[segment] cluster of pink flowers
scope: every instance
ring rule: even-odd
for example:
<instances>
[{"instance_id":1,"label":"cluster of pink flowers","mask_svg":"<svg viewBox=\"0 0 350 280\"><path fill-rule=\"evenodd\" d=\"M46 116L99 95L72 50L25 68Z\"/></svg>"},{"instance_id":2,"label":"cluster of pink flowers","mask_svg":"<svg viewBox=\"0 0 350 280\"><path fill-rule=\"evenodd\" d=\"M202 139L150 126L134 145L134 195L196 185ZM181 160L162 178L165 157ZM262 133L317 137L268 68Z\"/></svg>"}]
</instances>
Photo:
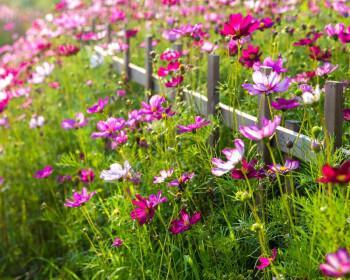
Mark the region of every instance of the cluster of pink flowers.
<instances>
[{"instance_id":1,"label":"cluster of pink flowers","mask_svg":"<svg viewBox=\"0 0 350 280\"><path fill-rule=\"evenodd\" d=\"M158 70L158 76L163 78L167 77L168 78L166 82L165 81L165 86L169 88L173 88L179 86L183 81L183 76L181 73L180 68L181 64L179 59L180 59L182 55L180 52L172 50L168 50L168 51L163 52L160 57L161 61L165 61L168 63L166 67L160 67Z\"/></svg>"}]
</instances>

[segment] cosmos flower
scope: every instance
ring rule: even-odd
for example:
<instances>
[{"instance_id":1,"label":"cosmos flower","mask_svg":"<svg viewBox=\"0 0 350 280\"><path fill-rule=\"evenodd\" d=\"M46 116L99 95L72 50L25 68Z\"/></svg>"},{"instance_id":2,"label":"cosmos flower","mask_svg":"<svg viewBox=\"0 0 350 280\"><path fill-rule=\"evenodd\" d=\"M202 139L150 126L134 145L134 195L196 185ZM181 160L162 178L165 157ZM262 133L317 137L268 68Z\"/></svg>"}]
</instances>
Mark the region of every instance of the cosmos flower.
<instances>
[{"instance_id":1,"label":"cosmos flower","mask_svg":"<svg viewBox=\"0 0 350 280\"><path fill-rule=\"evenodd\" d=\"M190 229L194 224L198 223L201 218L201 213L199 212L194 213L191 217L189 214L185 211L187 210L182 209L179 214L180 215L179 219L176 219L171 222L170 230L172 234L179 234L184 232Z\"/></svg>"},{"instance_id":2,"label":"cosmos flower","mask_svg":"<svg viewBox=\"0 0 350 280\"><path fill-rule=\"evenodd\" d=\"M37 179L43 179L49 177L53 172L53 167L49 165L47 167L46 165L43 169L36 171L36 172L33 177Z\"/></svg>"},{"instance_id":3,"label":"cosmos flower","mask_svg":"<svg viewBox=\"0 0 350 280\"><path fill-rule=\"evenodd\" d=\"M87 189L84 187L81 192L82 193L76 192L74 192L72 198L73 199L67 199L64 205L64 206L72 208L80 207L81 206L90 200L96 193L95 191L90 193L88 193Z\"/></svg>"},{"instance_id":4,"label":"cosmos flower","mask_svg":"<svg viewBox=\"0 0 350 280\"><path fill-rule=\"evenodd\" d=\"M226 36L230 36L231 38L236 40L241 38L242 37L249 36L255 31L259 28L260 24L257 20L250 15L245 16L245 17L241 14L230 14L228 22L224 23L223 28L221 31L221 35Z\"/></svg>"},{"instance_id":5,"label":"cosmos flower","mask_svg":"<svg viewBox=\"0 0 350 280\"><path fill-rule=\"evenodd\" d=\"M255 124L250 126L240 126L239 129L240 133L246 137L247 138L254 141L259 141L265 138L271 137L275 132L281 121L281 117L279 116L275 116L273 120L269 120L265 118L263 119L262 126L261 128Z\"/></svg>"},{"instance_id":6,"label":"cosmos flower","mask_svg":"<svg viewBox=\"0 0 350 280\"><path fill-rule=\"evenodd\" d=\"M29 82L35 84L40 84L44 82L45 78L49 76L52 72L54 69L54 64L50 64L50 63L45 62L41 65L36 66L35 71L36 72L33 72L31 79L30 78Z\"/></svg>"},{"instance_id":7,"label":"cosmos flower","mask_svg":"<svg viewBox=\"0 0 350 280\"><path fill-rule=\"evenodd\" d=\"M234 142L235 148L225 148L222 152L225 156L227 160L226 162L218 158L214 158L212 159L212 163L214 166L211 171L213 175L217 176L221 176L233 169L237 163L239 163L243 158L245 148L244 146L244 142L240 139L235 139Z\"/></svg>"},{"instance_id":8,"label":"cosmos flower","mask_svg":"<svg viewBox=\"0 0 350 280\"><path fill-rule=\"evenodd\" d=\"M115 163L111 165L109 170L103 170L100 175L100 178L105 181L114 181L122 179L129 179L131 176L132 169L130 164L127 160L124 162L124 166L118 163Z\"/></svg>"},{"instance_id":9,"label":"cosmos flower","mask_svg":"<svg viewBox=\"0 0 350 280\"><path fill-rule=\"evenodd\" d=\"M293 160L287 159L284 165L277 164L268 166L269 170L269 172L274 173L278 173L285 174L291 171L298 169L300 165L300 162L297 160Z\"/></svg>"},{"instance_id":10,"label":"cosmos flower","mask_svg":"<svg viewBox=\"0 0 350 280\"><path fill-rule=\"evenodd\" d=\"M276 100L271 102L271 106L275 109L277 110L281 110L283 111L295 108L299 106L301 106L297 98L292 99L276 98Z\"/></svg>"},{"instance_id":11,"label":"cosmos flower","mask_svg":"<svg viewBox=\"0 0 350 280\"><path fill-rule=\"evenodd\" d=\"M288 77L282 80L282 79L281 75L277 74L276 72L272 72L268 75L260 71L255 71L252 76L254 84L243 84L242 87L247 90L250 95L270 94L275 93L279 93L284 92L288 90L290 84L290 80Z\"/></svg>"},{"instance_id":12,"label":"cosmos flower","mask_svg":"<svg viewBox=\"0 0 350 280\"><path fill-rule=\"evenodd\" d=\"M321 48L317 46L311 46L310 45L309 50L310 55L309 53L310 58L314 60L321 61L326 62L324 61L329 61L331 57L331 51L327 49L328 50L321 50Z\"/></svg>"},{"instance_id":13,"label":"cosmos flower","mask_svg":"<svg viewBox=\"0 0 350 280\"><path fill-rule=\"evenodd\" d=\"M80 112L75 115L75 119L66 119L61 122L61 127L66 130L80 128L85 126L88 124L88 120L89 119L85 118L84 114Z\"/></svg>"},{"instance_id":14,"label":"cosmos flower","mask_svg":"<svg viewBox=\"0 0 350 280\"><path fill-rule=\"evenodd\" d=\"M35 128L42 127L44 124L45 120L43 116L39 116L35 114L34 114L31 119L29 123L30 128L34 129Z\"/></svg>"},{"instance_id":15,"label":"cosmos flower","mask_svg":"<svg viewBox=\"0 0 350 280\"><path fill-rule=\"evenodd\" d=\"M94 181L95 175L92 169L90 168L86 169L83 169L81 170L79 176L80 174L80 178L81 182L86 183L90 183Z\"/></svg>"},{"instance_id":16,"label":"cosmos flower","mask_svg":"<svg viewBox=\"0 0 350 280\"><path fill-rule=\"evenodd\" d=\"M280 74L288 71L287 70L286 68L283 68L283 60L281 56L279 56L277 60L273 60L273 59L269 57L265 58L263 62L256 62L253 66L254 71L259 71L261 66L264 66L272 68L272 71L278 73L276 74Z\"/></svg>"},{"instance_id":17,"label":"cosmos flower","mask_svg":"<svg viewBox=\"0 0 350 280\"><path fill-rule=\"evenodd\" d=\"M10 99L7 93L2 91L0 91L0 113L2 113L6 108L8 104Z\"/></svg>"},{"instance_id":18,"label":"cosmos flower","mask_svg":"<svg viewBox=\"0 0 350 280\"><path fill-rule=\"evenodd\" d=\"M269 257L259 257L259 260L260 264L255 267L259 270L262 270L270 265L275 259L277 255L277 250L278 249L274 248L272 250L272 255Z\"/></svg>"},{"instance_id":19,"label":"cosmos flower","mask_svg":"<svg viewBox=\"0 0 350 280\"><path fill-rule=\"evenodd\" d=\"M313 31L313 32L308 33L306 38L303 38L298 41L294 43L294 46L312 46L322 35L322 33L317 32Z\"/></svg>"},{"instance_id":20,"label":"cosmos flower","mask_svg":"<svg viewBox=\"0 0 350 280\"><path fill-rule=\"evenodd\" d=\"M324 76L330 74L335 71L338 67L338 65L334 65L328 62L327 62L323 64L323 65L316 68L315 72L317 76Z\"/></svg>"},{"instance_id":21,"label":"cosmos flower","mask_svg":"<svg viewBox=\"0 0 350 280\"><path fill-rule=\"evenodd\" d=\"M137 207L135 209L131 211L130 215L133 220L137 220L140 225L142 225L150 222L153 218L158 205L167 202L167 198L166 197L162 197L162 192L160 191L156 194L158 195L152 194L148 197L148 199L138 194L136 195L136 199L132 200L132 204Z\"/></svg>"},{"instance_id":22,"label":"cosmos flower","mask_svg":"<svg viewBox=\"0 0 350 280\"><path fill-rule=\"evenodd\" d=\"M99 98L97 103L96 103L87 109L87 113L90 114L98 113L103 111L104 107L108 104L109 99L108 96L104 98Z\"/></svg>"},{"instance_id":23,"label":"cosmos flower","mask_svg":"<svg viewBox=\"0 0 350 280\"><path fill-rule=\"evenodd\" d=\"M109 118L105 121L99 121L96 126L99 132L95 132L91 134L91 137L95 139L98 138L113 138L117 136L119 131L120 131L125 127L126 123L126 121L122 118L111 118L113 117Z\"/></svg>"},{"instance_id":24,"label":"cosmos flower","mask_svg":"<svg viewBox=\"0 0 350 280\"><path fill-rule=\"evenodd\" d=\"M197 131L196 130L209 125L210 123L210 121L207 121L200 117L201 116L196 116L195 119L195 123L187 125L188 126L178 125L178 132L179 134L191 132Z\"/></svg>"},{"instance_id":25,"label":"cosmos flower","mask_svg":"<svg viewBox=\"0 0 350 280\"><path fill-rule=\"evenodd\" d=\"M343 112L343 116L345 121L350 121L350 108L346 109L344 109Z\"/></svg>"},{"instance_id":26,"label":"cosmos flower","mask_svg":"<svg viewBox=\"0 0 350 280\"><path fill-rule=\"evenodd\" d=\"M153 184L159 184L165 182L166 179L172 176L172 175L174 171L173 167L168 170L161 170L160 172L160 176L156 176L154 177Z\"/></svg>"},{"instance_id":27,"label":"cosmos flower","mask_svg":"<svg viewBox=\"0 0 350 280\"><path fill-rule=\"evenodd\" d=\"M314 90L312 86L305 84L303 84L299 86L299 87L302 92L302 99L304 104L309 105L310 105L319 101L320 100L321 92L321 91L318 84Z\"/></svg>"},{"instance_id":28,"label":"cosmos flower","mask_svg":"<svg viewBox=\"0 0 350 280\"><path fill-rule=\"evenodd\" d=\"M260 50L258 46L254 46L249 44L246 48L242 50L242 53L240 58L239 61L242 65L248 68L254 67L253 66L254 64L260 62L260 58L261 54Z\"/></svg>"},{"instance_id":29,"label":"cosmos flower","mask_svg":"<svg viewBox=\"0 0 350 280\"><path fill-rule=\"evenodd\" d=\"M112 247L116 247L117 248L122 246L123 242L123 240L118 237L117 237L113 240Z\"/></svg>"},{"instance_id":30,"label":"cosmos flower","mask_svg":"<svg viewBox=\"0 0 350 280\"><path fill-rule=\"evenodd\" d=\"M171 187L177 187L181 190L183 190L185 184L189 182L195 175L195 173L193 172L184 172L179 178L172 181L168 183L168 186Z\"/></svg>"},{"instance_id":31,"label":"cosmos flower","mask_svg":"<svg viewBox=\"0 0 350 280\"><path fill-rule=\"evenodd\" d=\"M169 80L166 82L165 81L165 86L168 88L173 88L178 86L183 82L184 78L182 75L178 75L180 76L174 76Z\"/></svg>"},{"instance_id":32,"label":"cosmos flower","mask_svg":"<svg viewBox=\"0 0 350 280\"><path fill-rule=\"evenodd\" d=\"M74 55L80 51L80 48L77 46L70 44L65 44L57 47L57 54L61 56L70 56Z\"/></svg>"},{"instance_id":33,"label":"cosmos flower","mask_svg":"<svg viewBox=\"0 0 350 280\"><path fill-rule=\"evenodd\" d=\"M160 56L160 59L164 61L173 62L178 60L182 55L180 52L173 50L168 50L164 51Z\"/></svg>"},{"instance_id":34,"label":"cosmos flower","mask_svg":"<svg viewBox=\"0 0 350 280\"><path fill-rule=\"evenodd\" d=\"M259 179L265 177L264 170L262 169L256 169L255 166L257 162L256 160L252 160L248 162L244 159L242 159L240 168L235 168L231 170L231 178L239 180L242 179L249 179L254 178Z\"/></svg>"},{"instance_id":35,"label":"cosmos flower","mask_svg":"<svg viewBox=\"0 0 350 280\"><path fill-rule=\"evenodd\" d=\"M348 160L338 167L333 167L328 164L325 164L322 168L322 174L323 176L317 180L318 182L323 183L344 184L346 184L350 182L350 160Z\"/></svg>"},{"instance_id":36,"label":"cosmos flower","mask_svg":"<svg viewBox=\"0 0 350 280\"><path fill-rule=\"evenodd\" d=\"M326 256L326 262L325 264L321 264L319 268L323 274L324 276L328 277L341 278L349 274L350 274L350 256L348 251L344 248L340 248L337 252L328 254Z\"/></svg>"}]
</instances>

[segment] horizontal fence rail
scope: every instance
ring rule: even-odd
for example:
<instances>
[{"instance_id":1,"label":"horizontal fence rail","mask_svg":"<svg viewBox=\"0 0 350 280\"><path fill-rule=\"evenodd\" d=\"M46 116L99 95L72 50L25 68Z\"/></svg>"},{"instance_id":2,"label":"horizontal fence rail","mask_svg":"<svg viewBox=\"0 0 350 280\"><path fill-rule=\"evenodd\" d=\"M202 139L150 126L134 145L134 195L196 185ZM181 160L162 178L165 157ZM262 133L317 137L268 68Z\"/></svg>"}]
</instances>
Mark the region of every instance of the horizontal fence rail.
<instances>
[{"instance_id":1,"label":"horizontal fence rail","mask_svg":"<svg viewBox=\"0 0 350 280\"><path fill-rule=\"evenodd\" d=\"M315 158L315 154L311 148L312 140L307 136L286 128L279 126L278 125L276 133L276 144L281 151L304 161L309 161ZM222 117L223 124L230 128L234 129L241 125L247 125L258 124L258 118L233 108L222 103L218 103L218 112ZM205 96L197 92L185 90L185 100L189 102L195 109L199 113L203 115L208 115L208 98ZM130 80L136 82L136 83L145 87L148 84L146 70L143 68L129 62L129 75ZM124 73L125 66L124 59L117 57L113 57L114 69L120 74ZM152 75L152 89L155 93L160 92L160 82L158 76Z\"/></svg>"}]
</instances>

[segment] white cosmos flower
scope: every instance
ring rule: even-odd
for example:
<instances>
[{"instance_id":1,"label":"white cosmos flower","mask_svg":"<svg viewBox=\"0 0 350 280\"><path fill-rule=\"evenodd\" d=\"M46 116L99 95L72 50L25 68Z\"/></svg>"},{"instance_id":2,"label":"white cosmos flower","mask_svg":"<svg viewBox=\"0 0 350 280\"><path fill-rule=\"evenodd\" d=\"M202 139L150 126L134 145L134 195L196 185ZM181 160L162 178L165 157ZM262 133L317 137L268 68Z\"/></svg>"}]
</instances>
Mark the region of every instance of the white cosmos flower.
<instances>
[{"instance_id":1,"label":"white cosmos flower","mask_svg":"<svg viewBox=\"0 0 350 280\"><path fill-rule=\"evenodd\" d=\"M103 170L100 175L100 178L104 180L105 181L113 181L128 177L129 173L130 175L131 167L128 161L127 160L124 162L124 166L118 163L115 163L111 165L109 170Z\"/></svg>"},{"instance_id":2,"label":"white cosmos flower","mask_svg":"<svg viewBox=\"0 0 350 280\"><path fill-rule=\"evenodd\" d=\"M91 55L90 60L90 66L91 68L95 68L103 64L104 60L103 54L102 56L100 53L95 53Z\"/></svg>"},{"instance_id":3,"label":"white cosmos flower","mask_svg":"<svg viewBox=\"0 0 350 280\"><path fill-rule=\"evenodd\" d=\"M13 77L13 75L11 74L7 75L5 78L1 79L0 80L0 91L3 91L7 86L11 84Z\"/></svg>"},{"instance_id":4,"label":"white cosmos flower","mask_svg":"<svg viewBox=\"0 0 350 280\"><path fill-rule=\"evenodd\" d=\"M318 102L320 100L321 92L321 91L318 85L317 85L314 91L312 92L307 91L302 94L302 98L304 103L305 104L309 105Z\"/></svg>"}]
</instances>

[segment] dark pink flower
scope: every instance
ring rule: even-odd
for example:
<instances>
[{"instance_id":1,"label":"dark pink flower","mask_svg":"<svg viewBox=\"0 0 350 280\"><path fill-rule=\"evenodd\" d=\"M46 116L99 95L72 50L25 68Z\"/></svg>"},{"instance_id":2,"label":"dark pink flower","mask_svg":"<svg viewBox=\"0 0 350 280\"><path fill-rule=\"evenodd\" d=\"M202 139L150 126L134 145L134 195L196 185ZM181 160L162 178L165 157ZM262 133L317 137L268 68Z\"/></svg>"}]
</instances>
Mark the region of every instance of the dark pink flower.
<instances>
[{"instance_id":1,"label":"dark pink flower","mask_svg":"<svg viewBox=\"0 0 350 280\"><path fill-rule=\"evenodd\" d=\"M10 99L8 95L9 94L7 94L4 92L0 91L0 113L4 111L8 104Z\"/></svg>"},{"instance_id":2,"label":"dark pink flower","mask_svg":"<svg viewBox=\"0 0 350 280\"><path fill-rule=\"evenodd\" d=\"M259 21L259 27L258 29L262 31L266 29L271 28L274 24L273 20L271 18L267 17L262 19Z\"/></svg>"},{"instance_id":3,"label":"dark pink flower","mask_svg":"<svg viewBox=\"0 0 350 280\"><path fill-rule=\"evenodd\" d=\"M194 213L192 217L183 209L182 208L179 215L180 215L179 219L173 220L171 223L170 230L172 234L179 234L186 231L190 229L192 225L198 223L201 218L201 216L200 212L198 212Z\"/></svg>"},{"instance_id":4,"label":"dark pink flower","mask_svg":"<svg viewBox=\"0 0 350 280\"><path fill-rule=\"evenodd\" d=\"M117 237L113 240L112 247L117 247L117 248L122 246L123 242L123 240L118 237Z\"/></svg>"},{"instance_id":5,"label":"dark pink flower","mask_svg":"<svg viewBox=\"0 0 350 280\"><path fill-rule=\"evenodd\" d=\"M170 62L172 61L176 61L183 55L179 52L174 50L168 50L164 52L160 55L160 58L161 60Z\"/></svg>"},{"instance_id":6,"label":"dark pink flower","mask_svg":"<svg viewBox=\"0 0 350 280\"><path fill-rule=\"evenodd\" d=\"M260 61L261 52L258 46L255 47L255 46L249 44L246 48L242 50L242 54L239 60L240 63L246 67L250 68L253 67L254 64Z\"/></svg>"},{"instance_id":7,"label":"dark pink flower","mask_svg":"<svg viewBox=\"0 0 350 280\"><path fill-rule=\"evenodd\" d=\"M162 4L164 5L171 6L179 5L180 4L180 0L162 0Z\"/></svg>"},{"instance_id":8,"label":"dark pink flower","mask_svg":"<svg viewBox=\"0 0 350 280\"><path fill-rule=\"evenodd\" d=\"M90 183L94 181L95 174L94 173L92 169L90 168L86 169L82 169L80 172L80 180L84 183Z\"/></svg>"},{"instance_id":9,"label":"dark pink flower","mask_svg":"<svg viewBox=\"0 0 350 280\"><path fill-rule=\"evenodd\" d=\"M77 46L70 44L66 44L64 45L60 45L57 49L57 51L58 55L63 56L70 56L74 55L80 51L80 48Z\"/></svg>"},{"instance_id":10,"label":"dark pink flower","mask_svg":"<svg viewBox=\"0 0 350 280\"><path fill-rule=\"evenodd\" d=\"M180 76L175 76L173 77L165 83L165 86L168 88L173 88L178 86L182 83L184 79L182 75L178 75Z\"/></svg>"},{"instance_id":11,"label":"dark pink flower","mask_svg":"<svg viewBox=\"0 0 350 280\"><path fill-rule=\"evenodd\" d=\"M168 183L168 186L171 187L177 187L181 190L183 190L186 183L190 181L195 175L195 173L193 172L184 172L179 178L172 181Z\"/></svg>"},{"instance_id":12,"label":"dark pink flower","mask_svg":"<svg viewBox=\"0 0 350 280\"><path fill-rule=\"evenodd\" d=\"M121 21L123 21L126 17L125 12L117 8L113 10L112 10L111 14L109 18L109 22L111 23L115 23Z\"/></svg>"},{"instance_id":13,"label":"dark pink flower","mask_svg":"<svg viewBox=\"0 0 350 280\"><path fill-rule=\"evenodd\" d=\"M142 225L146 223L148 223L153 219L156 209L159 204L164 203L167 201L167 197L162 197L162 194L160 190L157 194L158 195L152 194L150 195L148 199L145 198L138 194L137 193L136 198L138 199L132 200L132 204L137 207L135 209L131 211L130 215L133 220L137 220L140 225Z\"/></svg>"},{"instance_id":14,"label":"dark pink flower","mask_svg":"<svg viewBox=\"0 0 350 280\"><path fill-rule=\"evenodd\" d=\"M271 67L273 72L277 72L275 73L280 74L288 71L287 70L286 68L283 68L283 61L282 57L279 57L275 62L272 58L268 57L264 59L263 63L257 62L253 65L254 72L255 71L259 71L261 66L264 66Z\"/></svg>"},{"instance_id":15,"label":"dark pink flower","mask_svg":"<svg viewBox=\"0 0 350 280\"><path fill-rule=\"evenodd\" d=\"M350 121L350 108L346 109L343 111L344 120L346 121Z\"/></svg>"},{"instance_id":16,"label":"dark pink flower","mask_svg":"<svg viewBox=\"0 0 350 280\"><path fill-rule=\"evenodd\" d=\"M34 173L34 178L39 179L43 179L48 177L53 173L53 169L52 166L48 165L50 166L45 166L43 169L36 171L35 175Z\"/></svg>"},{"instance_id":17,"label":"dark pink flower","mask_svg":"<svg viewBox=\"0 0 350 280\"><path fill-rule=\"evenodd\" d=\"M97 103L96 103L87 109L87 113L90 114L98 113L103 111L104 107L108 104L109 99L108 96L103 99L104 98L99 98Z\"/></svg>"},{"instance_id":18,"label":"dark pink flower","mask_svg":"<svg viewBox=\"0 0 350 280\"><path fill-rule=\"evenodd\" d=\"M272 250L272 255L269 257L259 257L259 260L260 264L255 267L259 270L262 270L270 265L275 259L277 255L277 250L278 249L274 248Z\"/></svg>"},{"instance_id":19,"label":"dark pink flower","mask_svg":"<svg viewBox=\"0 0 350 280\"><path fill-rule=\"evenodd\" d=\"M179 134L191 132L196 131L196 130L201 128L210 124L210 121L207 121L200 117L201 116L196 116L195 119L195 123L187 125L188 126L178 125L178 132Z\"/></svg>"},{"instance_id":20,"label":"dark pink flower","mask_svg":"<svg viewBox=\"0 0 350 280\"><path fill-rule=\"evenodd\" d=\"M324 276L328 277L341 278L345 276L350 274L350 256L348 251L344 248L340 248L337 252L328 254L326 256L326 262L325 264L321 264L319 268L323 274Z\"/></svg>"},{"instance_id":21,"label":"dark pink flower","mask_svg":"<svg viewBox=\"0 0 350 280\"><path fill-rule=\"evenodd\" d=\"M255 166L257 162L256 160L251 160L253 161L248 162L244 159L242 159L240 168L236 168L231 170L231 178L236 179L249 179L254 178L259 179L265 177L264 171L261 169L255 169Z\"/></svg>"},{"instance_id":22,"label":"dark pink flower","mask_svg":"<svg viewBox=\"0 0 350 280\"><path fill-rule=\"evenodd\" d=\"M126 125L126 121L122 118L109 118L105 121L99 121L97 124L97 128L99 132L95 132L91 134L92 139L93 138L113 138L117 136L118 132L122 130L125 126Z\"/></svg>"},{"instance_id":23,"label":"dark pink flower","mask_svg":"<svg viewBox=\"0 0 350 280\"><path fill-rule=\"evenodd\" d=\"M224 23L223 28L221 31L221 35L226 36L231 36L231 38L236 40L241 38L242 37L249 36L255 31L259 28L260 24L259 21L254 18L250 15L245 16L245 17L241 14L231 14L229 18L228 22Z\"/></svg>"},{"instance_id":24,"label":"dark pink flower","mask_svg":"<svg viewBox=\"0 0 350 280\"><path fill-rule=\"evenodd\" d=\"M313 60L322 61L329 61L331 57L331 52L329 49L325 50L321 50L320 47L316 46L310 46L309 49L310 54L309 55Z\"/></svg>"},{"instance_id":25,"label":"dark pink flower","mask_svg":"<svg viewBox=\"0 0 350 280\"><path fill-rule=\"evenodd\" d=\"M293 46L303 46L310 45L310 46L314 44L323 34L318 32L313 32L315 31L308 33L306 38L301 39L293 44L295 45Z\"/></svg>"},{"instance_id":26,"label":"dark pink flower","mask_svg":"<svg viewBox=\"0 0 350 280\"><path fill-rule=\"evenodd\" d=\"M324 183L342 184L346 184L350 182L350 160L348 160L338 167L333 167L328 164L325 164L322 168L322 174L323 176L317 180L317 182Z\"/></svg>"},{"instance_id":27,"label":"dark pink flower","mask_svg":"<svg viewBox=\"0 0 350 280\"><path fill-rule=\"evenodd\" d=\"M64 205L64 206L72 208L80 207L81 206L90 200L96 193L97 192L94 192L88 193L87 189L84 187L81 192L82 193L76 192L74 192L72 198L73 199L67 199Z\"/></svg>"},{"instance_id":28,"label":"dark pink flower","mask_svg":"<svg viewBox=\"0 0 350 280\"><path fill-rule=\"evenodd\" d=\"M299 99L293 98L295 99L290 99L290 100L282 98L276 98L276 100L271 102L271 106L275 109L277 110L281 110L283 111L295 108L301 105L300 104L298 100Z\"/></svg>"}]
</instances>

